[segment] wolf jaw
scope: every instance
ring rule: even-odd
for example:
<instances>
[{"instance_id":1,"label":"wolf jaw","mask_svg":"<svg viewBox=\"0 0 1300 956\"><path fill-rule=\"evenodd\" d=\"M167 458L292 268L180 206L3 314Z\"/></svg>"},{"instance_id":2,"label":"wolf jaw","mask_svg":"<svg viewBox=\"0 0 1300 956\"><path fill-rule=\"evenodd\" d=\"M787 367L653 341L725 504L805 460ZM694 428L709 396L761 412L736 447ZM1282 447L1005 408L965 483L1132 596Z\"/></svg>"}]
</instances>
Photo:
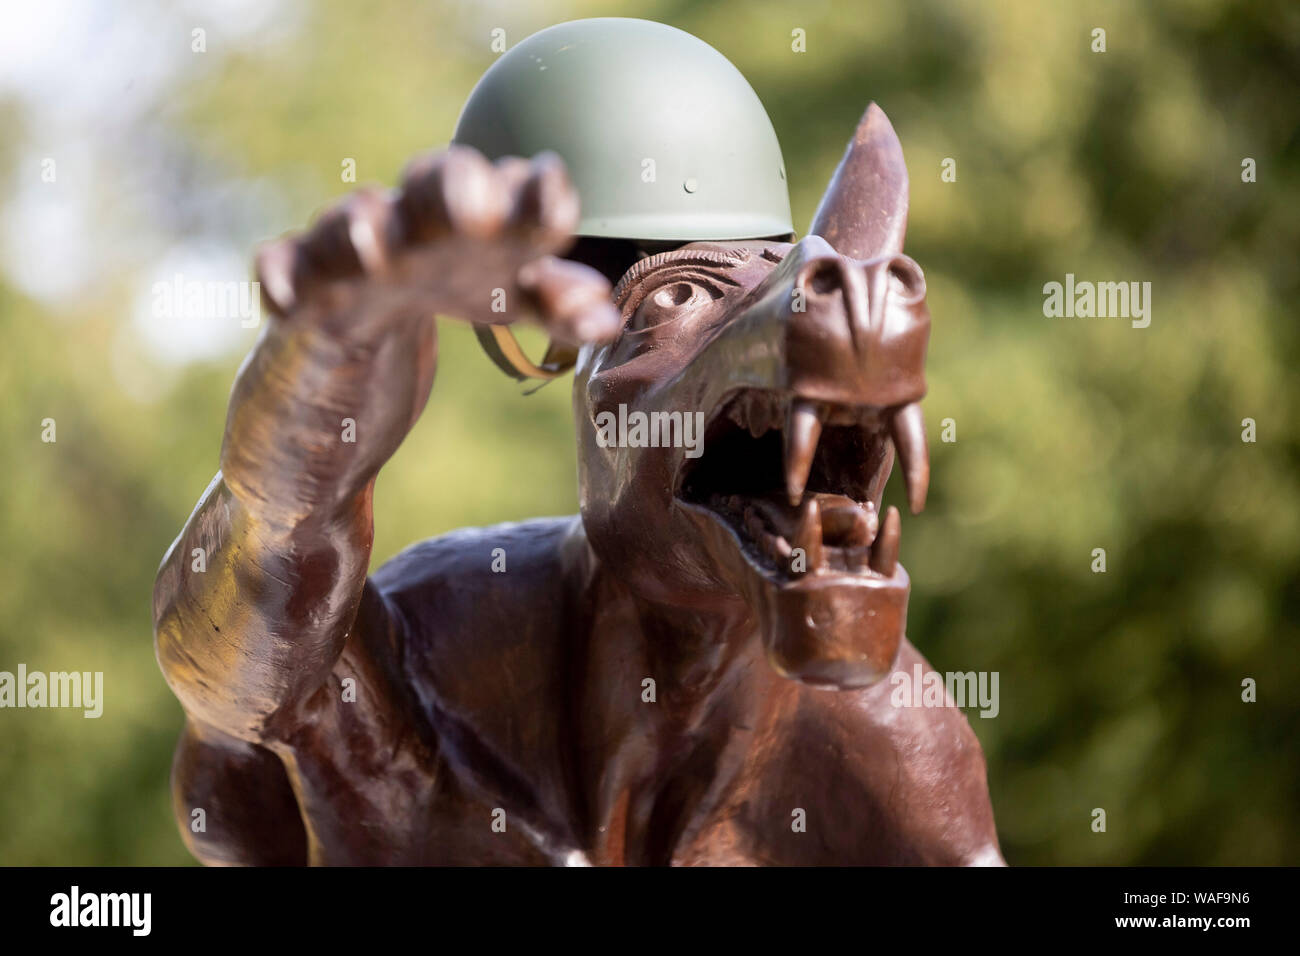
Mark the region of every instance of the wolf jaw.
<instances>
[{"instance_id":1,"label":"wolf jaw","mask_svg":"<svg viewBox=\"0 0 1300 956\"><path fill-rule=\"evenodd\" d=\"M716 554L730 552L741 570L739 587L756 614L768 660L778 673L814 687L839 690L867 688L883 679L893 668L905 629L910 580L898 557L902 525L898 510L890 506L881 517L881 497L896 454L900 460L913 512L923 508L928 482L928 460L919 406L913 403L891 408L813 402L788 390L743 388L727 393L708 419L702 457L682 460L677 472L675 500L694 519Z\"/></svg>"},{"instance_id":2,"label":"wolf jaw","mask_svg":"<svg viewBox=\"0 0 1300 956\"><path fill-rule=\"evenodd\" d=\"M683 460L677 480L677 499L688 508L704 511L733 532L748 563L774 584L785 585L805 575L836 574L893 578L897 567L902 522L895 507L880 516L881 496L897 450L914 514L923 508L928 484L928 457L916 403L893 409L816 402L777 390L744 388L729 393L709 417L701 458Z\"/></svg>"}]
</instances>

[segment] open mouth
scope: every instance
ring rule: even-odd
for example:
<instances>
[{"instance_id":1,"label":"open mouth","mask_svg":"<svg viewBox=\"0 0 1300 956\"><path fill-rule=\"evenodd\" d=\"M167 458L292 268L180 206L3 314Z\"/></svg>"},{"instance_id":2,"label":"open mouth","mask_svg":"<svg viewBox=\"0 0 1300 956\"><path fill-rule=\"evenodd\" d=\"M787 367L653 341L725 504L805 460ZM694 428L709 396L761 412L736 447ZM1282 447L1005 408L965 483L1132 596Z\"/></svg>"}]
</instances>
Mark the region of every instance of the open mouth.
<instances>
[{"instance_id":1,"label":"open mouth","mask_svg":"<svg viewBox=\"0 0 1300 956\"><path fill-rule=\"evenodd\" d=\"M892 578L897 570L901 528L898 510L892 507L880 516L881 496L896 450L903 470L912 512L922 510L928 483L928 458L919 406L914 403L895 408L830 404L772 390L744 389L727 395L707 426L702 457L686 460L678 482L678 498L688 505L704 509L734 532L748 561L767 578L787 584L808 575L835 574Z\"/></svg>"}]
</instances>

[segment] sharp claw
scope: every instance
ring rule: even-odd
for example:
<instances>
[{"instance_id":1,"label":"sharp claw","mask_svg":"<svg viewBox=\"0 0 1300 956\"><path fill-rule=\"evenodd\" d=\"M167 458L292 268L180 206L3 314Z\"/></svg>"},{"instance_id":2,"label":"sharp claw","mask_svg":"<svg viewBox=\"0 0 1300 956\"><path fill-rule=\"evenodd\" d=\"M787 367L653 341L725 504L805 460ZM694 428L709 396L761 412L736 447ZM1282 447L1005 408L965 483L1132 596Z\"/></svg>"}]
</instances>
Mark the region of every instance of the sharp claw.
<instances>
[{"instance_id":1,"label":"sharp claw","mask_svg":"<svg viewBox=\"0 0 1300 956\"><path fill-rule=\"evenodd\" d=\"M263 246L258 250L255 267L261 291L277 315L287 316L298 304L294 282L294 271L297 253L296 245L290 240L281 240Z\"/></svg>"}]
</instances>

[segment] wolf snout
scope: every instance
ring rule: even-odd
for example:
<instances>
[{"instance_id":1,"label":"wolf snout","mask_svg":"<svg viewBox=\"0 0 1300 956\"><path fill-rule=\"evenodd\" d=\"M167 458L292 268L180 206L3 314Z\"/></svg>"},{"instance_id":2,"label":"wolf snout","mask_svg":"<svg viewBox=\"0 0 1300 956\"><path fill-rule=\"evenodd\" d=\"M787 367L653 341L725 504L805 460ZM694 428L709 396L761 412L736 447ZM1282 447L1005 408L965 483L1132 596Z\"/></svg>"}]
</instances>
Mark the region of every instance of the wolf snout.
<instances>
[{"instance_id":1,"label":"wolf snout","mask_svg":"<svg viewBox=\"0 0 1300 956\"><path fill-rule=\"evenodd\" d=\"M921 269L911 258L900 254L867 261L832 254L816 256L805 263L795 274L791 291L791 314L808 316L808 322L835 325L847 323L854 347L862 351L870 347L873 329L879 334L886 319L886 307L892 304L904 307L914 306L924 301L925 281Z\"/></svg>"},{"instance_id":2,"label":"wolf snout","mask_svg":"<svg viewBox=\"0 0 1300 956\"><path fill-rule=\"evenodd\" d=\"M853 405L891 406L913 401L924 395L924 362L930 322L925 303L925 280L914 260L900 254L862 261L833 253L812 256L795 271L788 292L788 300L778 333L783 338L789 385L796 392L811 398Z\"/></svg>"}]
</instances>

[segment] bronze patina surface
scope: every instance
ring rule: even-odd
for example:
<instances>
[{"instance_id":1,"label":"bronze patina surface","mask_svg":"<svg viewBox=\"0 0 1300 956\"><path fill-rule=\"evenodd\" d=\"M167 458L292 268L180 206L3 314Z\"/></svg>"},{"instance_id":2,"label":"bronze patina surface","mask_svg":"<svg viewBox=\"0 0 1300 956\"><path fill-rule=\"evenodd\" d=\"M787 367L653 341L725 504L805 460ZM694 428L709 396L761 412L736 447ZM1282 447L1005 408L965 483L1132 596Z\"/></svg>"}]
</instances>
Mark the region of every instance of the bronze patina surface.
<instances>
[{"instance_id":1,"label":"bronze patina surface","mask_svg":"<svg viewBox=\"0 0 1300 956\"><path fill-rule=\"evenodd\" d=\"M257 273L275 316L240 371L231 400L219 471L163 563L153 598L158 662L189 716L172 771L176 814L192 852L209 864L1001 864L980 746L959 709L891 707L888 674L922 661L904 635L910 581L899 560L900 514L880 509L883 488L897 456L914 513L924 506L929 467L920 407L930 324L922 270L902 253L908 186L900 145L883 111L868 109L802 241L692 242L619 264L563 260L578 213L577 198L555 156L491 163L462 146L416 160L396 192L359 191L303 234L262 249ZM455 532L413 547L369 576L374 478L417 420L435 379L437 313L485 326L535 314L560 342L581 343L573 394L579 444L581 515ZM642 413L703 414L703 451L610 438L598 424ZM192 809L205 809L206 830L190 829ZM206 552L206 572L190 569L195 548ZM493 312L493 290L503 290L510 309ZM504 549L507 571L493 571L493 549Z\"/></svg>"}]
</instances>

